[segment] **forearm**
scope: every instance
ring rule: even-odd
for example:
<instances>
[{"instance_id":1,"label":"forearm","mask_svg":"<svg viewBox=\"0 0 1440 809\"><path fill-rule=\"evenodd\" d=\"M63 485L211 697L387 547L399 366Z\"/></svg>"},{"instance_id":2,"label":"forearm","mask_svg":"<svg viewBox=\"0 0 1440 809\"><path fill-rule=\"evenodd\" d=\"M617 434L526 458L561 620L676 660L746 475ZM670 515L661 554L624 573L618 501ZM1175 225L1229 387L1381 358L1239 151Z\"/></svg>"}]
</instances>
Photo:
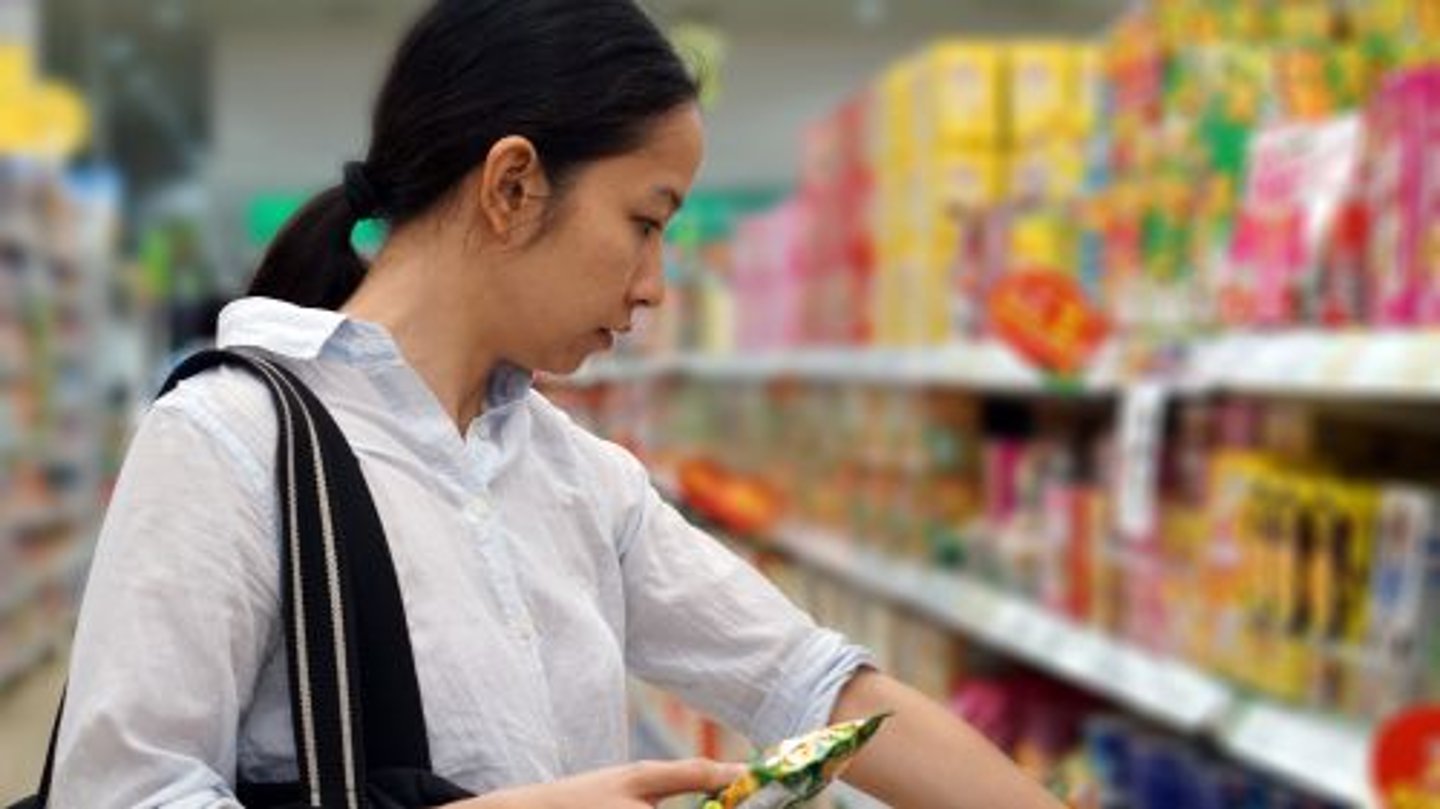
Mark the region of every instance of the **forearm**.
<instances>
[{"instance_id":1,"label":"forearm","mask_svg":"<svg viewBox=\"0 0 1440 809\"><path fill-rule=\"evenodd\" d=\"M888 710L895 714L845 773L846 781L899 809L1058 809L1062 805L977 732L920 693L882 673L866 670L857 674L842 690L833 713L832 721L855 719Z\"/></svg>"}]
</instances>

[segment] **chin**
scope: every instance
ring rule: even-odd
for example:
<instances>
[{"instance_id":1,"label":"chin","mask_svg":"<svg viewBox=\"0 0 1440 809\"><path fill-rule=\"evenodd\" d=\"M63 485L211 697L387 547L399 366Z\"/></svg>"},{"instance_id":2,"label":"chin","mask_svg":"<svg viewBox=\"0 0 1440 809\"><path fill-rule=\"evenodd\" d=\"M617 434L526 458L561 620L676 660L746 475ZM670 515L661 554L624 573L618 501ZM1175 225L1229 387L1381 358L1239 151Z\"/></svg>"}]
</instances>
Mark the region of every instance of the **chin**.
<instances>
[{"instance_id":1,"label":"chin","mask_svg":"<svg viewBox=\"0 0 1440 809\"><path fill-rule=\"evenodd\" d=\"M541 363L536 369L553 376L565 376L575 373L591 355L604 352L577 352L572 354L547 357L545 362Z\"/></svg>"}]
</instances>

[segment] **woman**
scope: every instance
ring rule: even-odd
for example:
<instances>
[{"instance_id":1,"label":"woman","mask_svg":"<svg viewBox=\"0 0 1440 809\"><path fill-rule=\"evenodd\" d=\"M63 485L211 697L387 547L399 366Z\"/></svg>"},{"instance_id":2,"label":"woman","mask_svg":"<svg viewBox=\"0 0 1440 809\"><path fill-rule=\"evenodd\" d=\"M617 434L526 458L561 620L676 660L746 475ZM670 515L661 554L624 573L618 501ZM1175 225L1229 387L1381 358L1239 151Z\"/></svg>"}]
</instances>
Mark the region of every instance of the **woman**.
<instances>
[{"instance_id":1,"label":"woman","mask_svg":"<svg viewBox=\"0 0 1440 809\"><path fill-rule=\"evenodd\" d=\"M623 451L583 432L530 388L531 370L566 374L630 327L635 310L662 303L661 234L691 186L703 149L695 86L661 35L630 0L441 0L419 21L400 47L377 105L369 155L294 217L265 258L247 298L226 307L218 343L257 347L301 377L329 407L357 453L386 530L404 599L435 771L481 796L455 805L467 809L644 806L667 796L715 788L735 775L735 768L704 761L627 766L626 672L668 688L763 744L837 720L893 709L897 716L850 772L855 784L901 807L1051 807L1054 803L976 734L913 691L871 668L866 652L813 624L748 567L686 523L654 493L640 464ZM281 630L274 477L275 415L260 383L224 369L188 381L158 402L139 428L106 518L78 628L52 802L57 807L234 807L233 783L295 780ZM355 223L374 216L387 222L391 236L368 267L349 245Z\"/></svg>"}]
</instances>

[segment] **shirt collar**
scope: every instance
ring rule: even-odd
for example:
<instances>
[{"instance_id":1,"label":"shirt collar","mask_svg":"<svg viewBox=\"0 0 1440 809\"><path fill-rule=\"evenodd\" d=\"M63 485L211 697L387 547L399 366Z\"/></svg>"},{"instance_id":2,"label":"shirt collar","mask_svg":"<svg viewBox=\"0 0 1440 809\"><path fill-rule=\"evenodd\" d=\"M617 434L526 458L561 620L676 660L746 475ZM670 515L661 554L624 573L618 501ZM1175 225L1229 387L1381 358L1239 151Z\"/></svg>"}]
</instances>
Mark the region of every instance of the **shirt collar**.
<instances>
[{"instance_id":1,"label":"shirt collar","mask_svg":"<svg viewBox=\"0 0 1440 809\"><path fill-rule=\"evenodd\" d=\"M381 325L352 319L337 311L304 307L271 298L245 297L228 304L219 315L217 338L218 347L254 346L278 355L299 360L313 360L329 355L347 363L364 366L406 364L391 335ZM492 372L487 384L486 409L502 407L522 400L533 387L533 372L503 360Z\"/></svg>"},{"instance_id":2,"label":"shirt collar","mask_svg":"<svg viewBox=\"0 0 1440 809\"><path fill-rule=\"evenodd\" d=\"M231 302L220 312L217 329L217 343L219 347L254 346L278 355L301 360L313 360L319 356L347 318L341 312L302 307L278 300L260 297L248 297Z\"/></svg>"}]
</instances>

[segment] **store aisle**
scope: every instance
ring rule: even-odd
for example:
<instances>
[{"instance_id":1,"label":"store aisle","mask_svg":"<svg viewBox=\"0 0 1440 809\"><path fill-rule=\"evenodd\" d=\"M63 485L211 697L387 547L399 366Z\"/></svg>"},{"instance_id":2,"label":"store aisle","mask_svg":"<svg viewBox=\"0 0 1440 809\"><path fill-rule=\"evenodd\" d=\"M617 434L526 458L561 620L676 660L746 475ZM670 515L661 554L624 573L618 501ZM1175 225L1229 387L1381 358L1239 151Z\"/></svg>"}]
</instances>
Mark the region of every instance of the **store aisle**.
<instances>
[{"instance_id":1,"label":"store aisle","mask_svg":"<svg viewBox=\"0 0 1440 809\"><path fill-rule=\"evenodd\" d=\"M57 655L24 678L0 693L0 805L6 805L32 791L44 757L46 743L57 700L64 685L68 660L67 655Z\"/></svg>"}]
</instances>

